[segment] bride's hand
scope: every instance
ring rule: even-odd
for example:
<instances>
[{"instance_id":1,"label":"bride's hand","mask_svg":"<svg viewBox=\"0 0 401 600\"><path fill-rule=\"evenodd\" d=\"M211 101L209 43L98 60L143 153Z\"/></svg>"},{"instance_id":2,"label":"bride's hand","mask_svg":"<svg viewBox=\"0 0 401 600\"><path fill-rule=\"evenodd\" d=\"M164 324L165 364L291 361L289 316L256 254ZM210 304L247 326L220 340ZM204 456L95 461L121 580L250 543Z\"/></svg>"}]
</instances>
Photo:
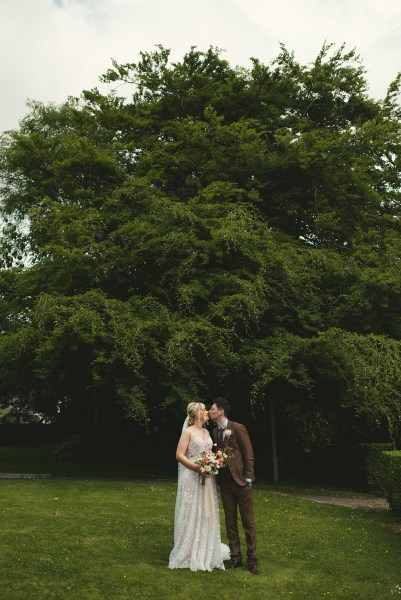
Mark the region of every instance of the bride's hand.
<instances>
[{"instance_id":1,"label":"bride's hand","mask_svg":"<svg viewBox=\"0 0 401 600\"><path fill-rule=\"evenodd\" d=\"M203 472L200 466L197 465L197 469L196 470L198 473L206 478L209 478L210 477L210 473Z\"/></svg>"}]
</instances>

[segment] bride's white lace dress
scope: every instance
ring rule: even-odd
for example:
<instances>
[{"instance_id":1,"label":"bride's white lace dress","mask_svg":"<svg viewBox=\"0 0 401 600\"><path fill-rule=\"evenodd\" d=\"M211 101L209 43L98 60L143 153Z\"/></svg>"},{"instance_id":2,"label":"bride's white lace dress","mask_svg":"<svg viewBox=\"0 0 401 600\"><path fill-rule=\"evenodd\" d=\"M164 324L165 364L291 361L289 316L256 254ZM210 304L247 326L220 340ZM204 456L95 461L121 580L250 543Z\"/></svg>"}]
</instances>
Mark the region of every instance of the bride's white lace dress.
<instances>
[{"instance_id":1,"label":"bride's white lace dress","mask_svg":"<svg viewBox=\"0 0 401 600\"><path fill-rule=\"evenodd\" d=\"M170 554L169 568L188 568L192 571L210 571L215 568L224 569L223 560L229 560L229 547L221 543L219 509L218 504L215 477L205 478L205 486L201 485L201 477L197 472L187 468L179 462L178 473L178 482L174 526L174 547ZM191 438L185 455L194 462L201 452L212 447L212 440L207 430L198 433L191 430Z\"/></svg>"}]
</instances>

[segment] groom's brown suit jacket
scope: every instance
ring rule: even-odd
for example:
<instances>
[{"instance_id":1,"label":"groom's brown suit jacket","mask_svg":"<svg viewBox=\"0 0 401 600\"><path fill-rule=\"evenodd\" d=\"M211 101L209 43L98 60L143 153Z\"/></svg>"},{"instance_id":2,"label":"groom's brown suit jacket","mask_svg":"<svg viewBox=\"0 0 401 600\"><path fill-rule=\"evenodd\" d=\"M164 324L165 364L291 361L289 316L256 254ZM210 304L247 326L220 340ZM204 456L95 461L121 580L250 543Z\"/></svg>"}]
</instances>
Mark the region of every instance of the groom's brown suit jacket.
<instances>
[{"instance_id":1,"label":"groom's brown suit jacket","mask_svg":"<svg viewBox=\"0 0 401 600\"><path fill-rule=\"evenodd\" d=\"M225 435L224 442L224 448L228 450L228 467L234 480L241 486L246 486L246 478L253 480L255 479L254 474L254 456L252 447L246 427L239 423L228 420L227 429L232 431L230 436ZM218 438L218 427L215 427L212 433L212 437L215 444L217 444Z\"/></svg>"}]
</instances>

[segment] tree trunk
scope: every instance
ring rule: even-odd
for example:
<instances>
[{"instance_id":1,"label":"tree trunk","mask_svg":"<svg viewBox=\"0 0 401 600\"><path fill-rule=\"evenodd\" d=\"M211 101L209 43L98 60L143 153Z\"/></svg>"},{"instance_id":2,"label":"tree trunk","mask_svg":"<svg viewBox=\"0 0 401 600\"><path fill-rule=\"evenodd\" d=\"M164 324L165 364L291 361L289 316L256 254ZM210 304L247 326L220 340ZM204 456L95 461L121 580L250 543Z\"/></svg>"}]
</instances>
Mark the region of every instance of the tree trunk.
<instances>
[{"instance_id":1,"label":"tree trunk","mask_svg":"<svg viewBox=\"0 0 401 600\"><path fill-rule=\"evenodd\" d=\"M275 416L274 405L274 400L275 399L271 398L270 403L270 414L271 426L272 446L273 466L273 470L274 482L277 483L279 479L278 476L278 466L277 453L276 430Z\"/></svg>"}]
</instances>

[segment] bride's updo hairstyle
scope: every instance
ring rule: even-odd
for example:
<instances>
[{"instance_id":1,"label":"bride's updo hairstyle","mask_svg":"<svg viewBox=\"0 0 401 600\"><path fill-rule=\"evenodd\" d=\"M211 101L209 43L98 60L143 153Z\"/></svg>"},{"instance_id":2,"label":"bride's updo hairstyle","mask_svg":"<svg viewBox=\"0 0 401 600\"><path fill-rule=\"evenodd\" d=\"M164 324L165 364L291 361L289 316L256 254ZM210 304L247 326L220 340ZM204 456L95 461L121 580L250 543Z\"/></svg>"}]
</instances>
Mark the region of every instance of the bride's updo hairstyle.
<instances>
[{"instance_id":1,"label":"bride's updo hairstyle","mask_svg":"<svg viewBox=\"0 0 401 600\"><path fill-rule=\"evenodd\" d=\"M197 402L192 402L188 404L187 408L188 422L188 426L190 426L194 424L196 417L200 410L204 407L203 403Z\"/></svg>"}]
</instances>

